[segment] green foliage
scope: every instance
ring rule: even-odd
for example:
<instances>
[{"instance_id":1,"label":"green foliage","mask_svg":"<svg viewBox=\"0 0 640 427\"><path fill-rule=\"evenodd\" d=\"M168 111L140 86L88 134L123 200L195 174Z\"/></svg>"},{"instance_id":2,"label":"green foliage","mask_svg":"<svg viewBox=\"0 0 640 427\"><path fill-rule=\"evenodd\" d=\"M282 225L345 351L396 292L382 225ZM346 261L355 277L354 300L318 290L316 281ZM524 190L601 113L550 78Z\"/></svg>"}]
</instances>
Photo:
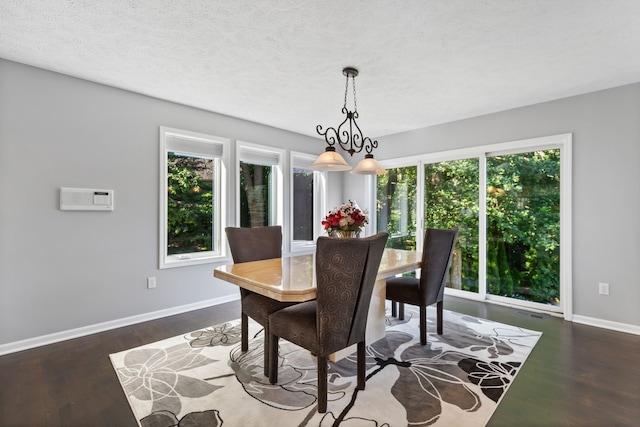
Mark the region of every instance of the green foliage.
<instances>
[{"instance_id":1,"label":"green foliage","mask_svg":"<svg viewBox=\"0 0 640 427\"><path fill-rule=\"evenodd\" d=\"M425 165L424 171L425 181L425 227L442 228L459 227L458 240L456 252L460 255L462 289L474 292L478 292L478 269L479 265L478 256L478 197L479 163L477 158L443 162Z\"/></svg>"},{"instance_id":2,"label":"green foliage","mask_svg":"<svg viewBox=\"0 0 640 427\"><path fill-rule=\"evenodd\" d=\"M190 157L169 153L168 158L168 180L167 184L168 198L167 214L168 222L167 231L168 246L167 251L169 255L212 250L212 220L213 210L212 173L213 161L195 157Z\"/></svg>"},{"instance_id":3,"label":"green foliage","mask_svg":"<svg viewBox=\"0 0 640 427\"><path fill-rule=\"evenodd\" d=\"M487 251L487 269L486 278L487 282L488 292L495 295L501 295L501 285L499 269L497 262L498 257L497 254L497 245L493 244L488 244Z\"/></svg>"},{"instance_id":4,"label":"green foliage","mask_svg":"<svg viewBox=\"0 0 640 427\"><path fill-rule=\"evenodd\" d=\"M389 169L387 174L378 176L377 193L377 206L376 210L378 231L386 231L391 234L386 247L398 249L416 250L416 202L417 168L415 166Z\"/></svg>"},{"instance_id":5,"label":"green foliage","mask_svg":"<svg viewBox=\"0 0 640 427\"><path fill-rule=\"evenodd\" d=\"M272 167L248 163L244 162L240 162L240 227L251 227L266 226L270 225L270 220L269 216L271 208L269 208L271 187L270 183Z\"/></svg>"},{"instance_id":6,"label":"green foliage","mask_svg":"<svg viewBox=\"0 0 640 427\"><path fill-rule=\"evenodd\" d=\"M559 295L560 181L560 150L547 150L528 153L492 157L487 159L487 228L488 238L494 242L503 242L512 287L501 285L497 293L492 288L491 293L508 296L519 296L525 299L545 303ZM500 260L500 254L496 252L498 268L501 280L506 274ZM488 263L494 262L490 257Z\"/></svg>"},{"instance_id":7,"label":"green foliage","mask_svg":"<svg viewBox=\"0 0 640 427\"><path fill-rule=\"evenodd\" d=\"M498 273L500 278L500 282L501 292L506 295L513 295L514 287L506 252L505 245L504 241L497 241L497 265Z\"/></svg>"},{"instance_id":8,"label":"green foliage","mask_svg":"<svg viewBox=\"0 0 640 427\"><path fill-rule=\"evenodd\" d=\"M486 201L487 223L487 269L486 274L488 291L492 294L546 303L559 296L560 178L560 153L558 149L491 157L487 158L487 186ZM425 227L449 228L459 226L459 239L456 251L460 258L461 289L478 292L478 236L479 160L474 158L429 164L424 167L425 191ZM417 167L390 169L388 174L378 177L378 228L386 224L391 236L388 247L411 249L415 248L415 208ZM404 226L407 220L412 227Z\"/></svg>"}]
</instances>

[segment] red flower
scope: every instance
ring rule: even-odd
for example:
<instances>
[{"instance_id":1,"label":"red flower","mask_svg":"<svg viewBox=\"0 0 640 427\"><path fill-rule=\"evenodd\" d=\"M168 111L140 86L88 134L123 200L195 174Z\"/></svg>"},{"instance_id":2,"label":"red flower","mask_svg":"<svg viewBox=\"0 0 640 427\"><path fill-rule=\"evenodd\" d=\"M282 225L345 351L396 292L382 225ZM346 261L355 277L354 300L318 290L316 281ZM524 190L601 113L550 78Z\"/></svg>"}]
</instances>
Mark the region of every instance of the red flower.
<instances>
[{"instance_id":1,"label":"red flower","mask_svg":"<svg viewBox=\"0 0 640 427\"><path fill-rule=\"evenodd\" d=\"M322 222L324 229L329 233L337 230L344 231L360 231L363 226L368 223L367 215L361 210L355 202L349 200L349 203L341 205L340 207L330 211Z\"/></svg>"}]
</instances>

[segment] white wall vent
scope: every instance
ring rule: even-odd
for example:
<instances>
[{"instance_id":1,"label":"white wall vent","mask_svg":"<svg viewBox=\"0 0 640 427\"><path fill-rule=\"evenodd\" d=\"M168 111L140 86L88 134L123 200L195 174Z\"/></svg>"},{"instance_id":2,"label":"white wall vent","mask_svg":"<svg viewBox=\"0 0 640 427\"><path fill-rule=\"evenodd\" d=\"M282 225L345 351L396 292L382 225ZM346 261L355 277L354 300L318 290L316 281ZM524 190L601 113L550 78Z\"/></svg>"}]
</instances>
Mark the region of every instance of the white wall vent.
<instances>
[{"instance_id":1,"label":"white wall vent","mask_svg":"<svg viewBox=\"0 0 640 427\"><path fill-rule=\"evenodd\" d=\"M102 211L113 211L114 201L114 194L113 190L90 189L60 187L60 210Z\"/></svg>"}]
</instances>

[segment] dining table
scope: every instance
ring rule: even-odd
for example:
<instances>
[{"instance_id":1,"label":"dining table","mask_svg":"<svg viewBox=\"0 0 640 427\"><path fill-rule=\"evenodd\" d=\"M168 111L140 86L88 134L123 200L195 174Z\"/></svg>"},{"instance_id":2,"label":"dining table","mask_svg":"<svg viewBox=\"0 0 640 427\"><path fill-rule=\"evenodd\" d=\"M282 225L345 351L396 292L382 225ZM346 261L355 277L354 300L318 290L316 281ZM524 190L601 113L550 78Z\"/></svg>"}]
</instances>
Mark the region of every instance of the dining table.
<instances>
[{"instance_id":1,"label":"dining table","mask_svg":"<svg viewBox=\"0 0 640 427\"><path fill-rule=\"evenodd\" d=\"M276 300L284 302L302 302L316 299L315 260L315 254L302 254L249 262L224 265L214 269L214 277ZM365 343L370 344L384 337L385 333L385 316L386 278L419 269L421 264L421 252L398 249L386 248L381 259L368 313ZM352 353L354 349L350 347L332 355L331 360L337 360Z\"/></svg>"}]
</instances>

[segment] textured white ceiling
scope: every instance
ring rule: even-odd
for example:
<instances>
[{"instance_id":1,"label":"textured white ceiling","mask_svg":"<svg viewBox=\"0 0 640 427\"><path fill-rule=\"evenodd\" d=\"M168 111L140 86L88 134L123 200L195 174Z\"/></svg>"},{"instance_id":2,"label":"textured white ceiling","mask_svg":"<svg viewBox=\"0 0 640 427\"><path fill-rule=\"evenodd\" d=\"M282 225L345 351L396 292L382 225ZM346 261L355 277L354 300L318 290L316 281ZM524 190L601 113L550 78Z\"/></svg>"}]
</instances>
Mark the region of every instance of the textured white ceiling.
<instances>
[{"instance_id":1,"label":"textured white ceiling","mask_svg":"<svg viewBox=\"0 0 640 427\"><path fill-rule=\"evenodd\" d=\"M356 84L361 127L367 136L375 137L640 81L640 0L415 0L411 1L277 0L68 0L0 0L0 57L164 99L313 136L316 125L337 126L341 119L345 79L340 70L349 65L361 69Z\"/></svg>"}]
</instances>

